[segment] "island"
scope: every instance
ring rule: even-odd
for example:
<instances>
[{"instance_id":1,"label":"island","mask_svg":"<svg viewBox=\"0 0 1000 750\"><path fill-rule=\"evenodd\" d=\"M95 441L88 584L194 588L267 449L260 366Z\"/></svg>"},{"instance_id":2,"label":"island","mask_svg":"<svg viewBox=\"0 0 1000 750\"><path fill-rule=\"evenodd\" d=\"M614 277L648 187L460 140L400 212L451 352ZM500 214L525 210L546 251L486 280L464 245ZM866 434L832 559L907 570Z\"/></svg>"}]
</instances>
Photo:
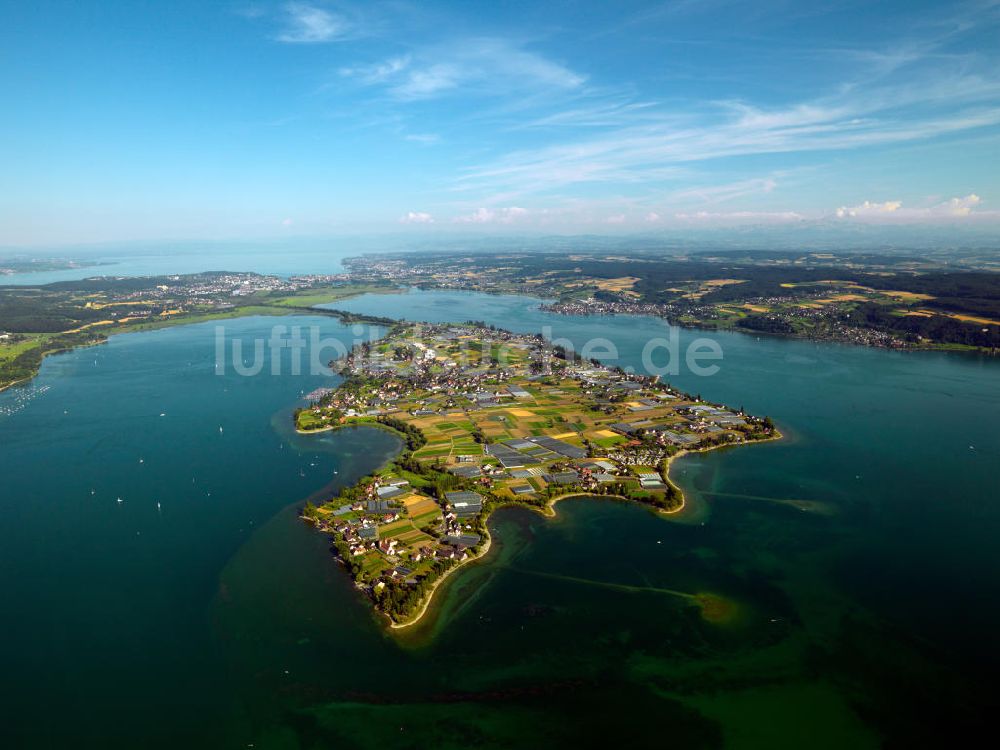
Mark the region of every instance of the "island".
<instances>
[{"instance_id":1,"label":"island","mask_svg":"<svg viewBox=\"0 0 1000 750\"><path fill-rule=\"evenodd\" d=\"M538 335L519 335L481 323L435 324L398 322L379 341L362 343L334 365L345 378L337 388L315 390L294 414L296 429L304 434L365 424L399 433L406 447L394 461L320 504L306 503L301 517L332 537L334 550L355 583L394 629L410 626L421 618L439 584L461 565L483 556L491 545L486 520L498 506L521 505L552 516L555 502L573 496L605 496L642 503L657 513L674 514L684 507L684 495L669 479L670 461L688 452L780 438L771 418L755 416L689 395L655 378L585 360Z\"/></svg>"}]
</instances>

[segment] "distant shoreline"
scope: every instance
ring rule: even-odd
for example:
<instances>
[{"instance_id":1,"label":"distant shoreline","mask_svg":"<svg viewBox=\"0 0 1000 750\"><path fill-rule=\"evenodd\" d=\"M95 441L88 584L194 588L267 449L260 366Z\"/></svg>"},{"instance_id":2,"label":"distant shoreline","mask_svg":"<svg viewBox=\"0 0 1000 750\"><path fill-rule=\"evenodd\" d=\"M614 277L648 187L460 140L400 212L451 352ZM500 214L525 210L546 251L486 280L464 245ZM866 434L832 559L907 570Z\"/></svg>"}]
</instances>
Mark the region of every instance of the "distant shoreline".
<instances>
[{"instance_id":1,"label":"distant shoreline","mask_svg":"<svg viewBox=\"0 0 1000 750\"><path fill-rule=\"evenodd\" d=\"M315 306L253 304L227 310L196 313L180 316L171 316L156 320L144 320L134 324L126 323L123 330L110 330L106 327L100 329L100 335L93 340L72 342L50 349L41 348L39 359L32 373L26 377L0 384L0 392L31 381L39 374L43 362L48 356L107 343L110 337L203 323L215 320L231 320L258 315L278 317L314 315L335 318L343 323L358 322L373 325L390 325L387 319L346 311ZM354 292L322 304L330 304L372 292L367 290ZM74 331L53 332L45 334L55 338L80 332ZM399 289L393 288L381 293L398 293Z\"/></svg>"}]
</instances>

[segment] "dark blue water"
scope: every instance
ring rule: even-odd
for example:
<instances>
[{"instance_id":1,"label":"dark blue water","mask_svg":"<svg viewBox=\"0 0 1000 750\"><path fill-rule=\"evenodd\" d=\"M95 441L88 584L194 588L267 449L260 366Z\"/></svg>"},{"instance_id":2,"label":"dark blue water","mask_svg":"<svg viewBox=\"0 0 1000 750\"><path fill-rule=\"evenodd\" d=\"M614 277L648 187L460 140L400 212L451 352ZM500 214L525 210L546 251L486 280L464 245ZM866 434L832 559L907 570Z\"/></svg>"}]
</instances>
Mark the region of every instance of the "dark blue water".
<instances>
[{"instance_id":1,"label":"dark blue water","mask_svg":"<svg viewBox=\"0 0 1000 750\"><path fill-rule=\"evenodd\" d=\"M3 592L2 633L4 733L11 732L18 746L63 746L78 741L89 747L106 737L109 745L146 746L154 735L166 745L177 738L213 734L231 694L209 631L209 605L218 590L218 574L232 554L279 510L332 482L352 480L394 452L398 442L385 432L341 433L306 439L289 434L290 410L303 392L335 380L319 376L247 377L216 375L213 323L110 338L108 344L48 358L31 388L50 387L13 416L0 417L0 473L4 478L0 518L0 588ZM226 320L228 335L248 342L269 335L274 322L312 324L349 345L354 334L327 317ZM20 390L0 393L0 404L15 403Z\"/></svg>"},{"instance_id":2,"label":"dark blue water","mask_svg":"<svg viewBox=\"0 0 1000 750\"><path fill-rule=\"evenodd\" d=\"M208 324L114 337L107 345L48 358L32 387L50 386L11 417L0 417L0 588L3 592L4 734L13 746L477 747L574 746L628 736L635 746L662 746L666 738L684 747L845 747L959 736L989 715L1000 585L995 539L1000 527L994 476L1000 460L998 362L989 358L876 350L728 334L713 336L724 351L718 374L702 378L682 368L673 381L687 390L774 417L788 440L683 458L675 468L693 511L678 522L662 520L635 506L594 500L566 501L553 521L519 510L502 511L491 521L498 541L488 560L461 573L441 594L432 617L401 641L387 635L330 557L326 541L296 520L294 504L376 467L398 446L387 433L359 430L304 437L289 433L290 411L304 391L336 381L321 375L216 375L214 325ZM481 319L523 332L543 329L579 344L596 335L613 341L622 364L637 365L646 340L669 333L660 320L548 316L526 298L422 292L354 299L336 306L380 315L435 320ZM228 320L229 334L247 342L270 335L273 324L313 324L348 343L357 334L326 318ZM703 616L697 596L725 603L720 619ZM0 394L0 406L13 404L24 391ZM680 347L704 334L685 330Z\"/></svg>"}]
</instances>

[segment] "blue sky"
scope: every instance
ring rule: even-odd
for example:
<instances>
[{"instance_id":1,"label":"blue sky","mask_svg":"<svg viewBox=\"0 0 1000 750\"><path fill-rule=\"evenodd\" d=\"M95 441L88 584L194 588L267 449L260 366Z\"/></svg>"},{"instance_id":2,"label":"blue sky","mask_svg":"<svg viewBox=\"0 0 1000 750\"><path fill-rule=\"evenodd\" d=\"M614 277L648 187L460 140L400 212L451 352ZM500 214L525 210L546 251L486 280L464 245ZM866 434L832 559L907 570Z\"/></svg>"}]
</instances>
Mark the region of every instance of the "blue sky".
<instances>
[{"instance_id":1,"label":"blue sky","mask_svg":"<svg viewBox=\"0 0 1000 750\"><path fill-rule=\"evenodd\" d=\"M966 3L757 1L420 3L246 2L0 2L0 246L177 238L258 238L368 232L644 232L701 227L827 223L1000 226L1000 2L981 0Z\"/></svg>"}]
</instances>

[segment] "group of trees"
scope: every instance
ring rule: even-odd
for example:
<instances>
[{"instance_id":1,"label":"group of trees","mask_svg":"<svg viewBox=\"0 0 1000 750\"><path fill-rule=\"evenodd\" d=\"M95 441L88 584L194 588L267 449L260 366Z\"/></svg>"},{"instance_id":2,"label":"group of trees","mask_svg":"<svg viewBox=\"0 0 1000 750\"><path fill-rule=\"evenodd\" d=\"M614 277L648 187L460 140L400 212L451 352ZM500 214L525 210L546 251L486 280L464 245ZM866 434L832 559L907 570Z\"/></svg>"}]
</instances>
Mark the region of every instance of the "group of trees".
<instances>
[{"instance_id":1,"label":"group of trees","mask_svg":"<svg viewBox=\"0 0 1000 750\"><path fill-rule=\"evenodd\" d=\"M794 332L793 326L786 320L775 315L757 314L749 314L737 320L736 325L739 327L766 333L787 334Z\"/></svg>"},{"instance_id":2,"label":"group of trees","mask_svg":"<svg viewBox=\"0 0 1000 750\"><path fill-rule=\"evenodd\" d=\"M896 315L881 305L865 302L843 316L844 322L850 325L874 328L898 334L911 341L915 341L920 337L938 342L992 348L1000 347L1000 326L961 321L944 315L925 316L921 315Z\"/></svg>"},{"instance_id":3,"label":"group of trees","mask_svg":"<svg viewBox=\"0 0 1000 750\"><path fill-rule=\"evenodd\" d=\"M0 361L0 387L33 377L38 371L43 357L48 353L101 342L106 339L103 335L92 332L80 332L53 337L44 341L37 346L26 349L12 359Z\"/></svg>"},{"instance_id":4,"label":"group of trees","mask_svg":"<svg viewBox=\"0 0 1000 750\"><path fill-rule=\"evenodd\" d=\"M417 427L397 418L386 415L383 415L376 418L377 422L391 428L402 434L408 451L415 451L424 446L427 442L426 435Z\"/></svg>"},{"instance_id":5,"label":"group of trees","mask_svg":"<svg viewBox=\"0 0 1000 750\"><path fill-rule=\"evenodd\" d=\"M394 620L399 621L408 618L425 598L428 594L434 582L449 568L455 564L453 560L435 560L430 571L416 580L409 582L395 578L391 578L383 580L384 585L373 588L371 595L376 605Z\"/></svg>"},{"instance_id":6,"label":"group of trees","mask_svg":"<svg viewBox=\"0 0 1000 750\"><path fill-rule=\"evenodd\" d=\"M395 319L382 316L355 313L339 309L319 308L308 306L301 308L308 311L312 314L320 313L330 315L339 318L343 324L356 323L365 323L389 327L399 323Z\"/></svg>"}]
</instances>

